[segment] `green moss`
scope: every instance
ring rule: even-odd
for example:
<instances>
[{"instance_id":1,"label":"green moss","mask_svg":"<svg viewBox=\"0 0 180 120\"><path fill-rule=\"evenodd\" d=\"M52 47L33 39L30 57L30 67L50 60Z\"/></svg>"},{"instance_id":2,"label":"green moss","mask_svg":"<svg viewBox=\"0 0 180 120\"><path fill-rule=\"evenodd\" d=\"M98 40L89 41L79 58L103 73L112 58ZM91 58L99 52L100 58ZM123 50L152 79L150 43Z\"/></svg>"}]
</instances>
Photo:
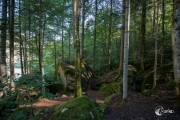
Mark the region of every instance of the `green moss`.
<instances>
[{"instance_id":1,"label":"green moss","mask_svg":"<svg viewBox=\"0 0 180 120\"><path fill-rule=\"evenodd\" d=\"M94 119L99 120L105 120L105 116L104 118L103 113L100 106L96 103L88 98L89 97L84 96L82 97L80 97L73 99L65 104L57 106L56 108L55 106L55 111L51 117L50 120L60 120L58 119L63 120L90 120Z\"/></svg>"},{"instance_id":2,"label":"green moss","mask_svg":"<svg viewBox=\"0 0 180 120\"><path fill-rule=\"evenodd\" d=\"M120 91L120 83L118 82L112 82L114 83L107 84L103 84L100 88L100 93L104 95L111 95L112 94Z\"/></svg>"}]
</instances>

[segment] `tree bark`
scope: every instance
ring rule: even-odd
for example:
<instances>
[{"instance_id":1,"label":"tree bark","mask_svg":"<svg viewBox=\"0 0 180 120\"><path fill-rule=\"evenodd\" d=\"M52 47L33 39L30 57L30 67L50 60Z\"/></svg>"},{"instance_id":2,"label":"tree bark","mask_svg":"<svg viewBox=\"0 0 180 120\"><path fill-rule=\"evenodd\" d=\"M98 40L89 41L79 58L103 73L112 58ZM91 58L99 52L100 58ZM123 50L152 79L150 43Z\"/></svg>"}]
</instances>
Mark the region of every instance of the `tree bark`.
<instances>
[{"instance_id":1,"label":"tree bark","mask_svg":"<svg viewBox=\"0 0 180 120\"><path fill-rule=\"evenodd\" d=\"M179 28L180 24L180 17L179 19L180 13L180 0L173 0L173 17L172 32L172 39L173 55L173 64L174 74L176 85L176 91L177 95L180 95L180 26Z\"/></svg>"},{"instance_id":2,"label":"tree bark","mask_svg":"<svg viewBox=\"0 0 180 120\"><path fill-rule=\"evenodd\" d=\"M156 86L156 80L157 74L156 76L157 72L157 63L158 51L158 47L157 49L158 45L157 47L158 41L158 4L157 0L155 0L155 11L154 9L155 13L154 12L155 17L154 20L155 18L155 28L157 30L153 32L155 32L154 35L156 36L155 41L155 54L154 67L154 77L153 88L157 87Z\"/></svg>"},{"instance_id":3,"label":"tree bark","mask_svg":"<svg viewBox=\"0 0 180 120\"><path fill-rule=\"evenodd\" d=\"M85 38L84 34L84 30L85 16L85 0L82 0L83 3L81 4L83 4L82 9L82 34L81 47L81 59L85 58L84 57L84 36ZM96 18L95 17L95 19L96 19Z\"/></svg>"},{"instance_id":4,"label":"tree bark","mask_svg":"<svg viewBox=\"0 0 180 120\"><path fill-rule=\"evenodd\" d=\"M82 92L81 79L81 66L80 51L80 47L79 32L79 16L80 10L79 6L80 8L79 4L80 0L73 0L73 29L74 33L73 31L74 35L73 33L74 40L74 44L75 56L75 93L74 97L76 97L74 98L82 96Z\"/></svg>"},{"instance_id":5,"label":"tree bark","mask_svg":"<svg viewBox=\"0 0 180 120\"><path fill-rule=\"evenodd\" d=\"M126 0L126 4L125 19L125 33L124 48L124 54L123 69L123 99L126 100L127 100L127 96L128 92L127 94L128 86L128 66L129 50L129 33L130 17L130 0Z\"/></svg>"},{"instance_id":6,"label":"tree bark","mask_svg":"<svg viewBox=\"0 0 180 120\"><path fill-rule=\"evenodd\" d=\"M44 76L44 66L43 51L43 22L42 21L43 17L42 14L43 16L42 9L42 0L40 0L40 4L39 9L40 7L39 12L39 34L40 48L40 68L42 79L43 84L42 87L42 93L44 97L45 95L45 88L44 81L45 83Z\"/></svg>"},{"instance_id":7,"label":"tree bark","mask_svg":"<svg viewBox=\"0 0 180 120\"><path fill-rule=\"evenodd\" d=\"M21 28L22 30L21 25L21 0L19 0L19 18L18 16L19 22L19 37L20 51L20 58L21 70L21 74L24 74L23 63L23 55L22 57L23 54L23 50L22 52L23 47L22 49L23 43L21 33Z\"/></svg>"},{"instance_id":8,"label":"tree bark","mask_svg":"<svg viewBox=\"0 0 180 120\"><path fill-rule=\"evenodd\" d=\"M107 68L108 66L108 72L110 70L111 62L111 46L112 32L111 33L112 29L111 26L112 28L112 0L110 0L110 16L109 27L108 40L108 63L107 66L108 64Z\"/></svg>"},{"instance_id":9,"label":"tree bark","mask_svg":"<svg viewBox=\"0 0 180 120\"><path fill-rule=\"evenodd\" d=\"M13 91L15 86L14 81L14 13L15 1L13 0L8 1L10 2L10 7L9 5L10 9L10 31L9 29L10 37L10 87L11 89L9 90Z\"/></svg>"},{"instance_id":10,"label":"tree bark","mask_svg":"<svg viewBox=\"0 0 180 120\"><path fill-rule=\"evenodd\" d=\"M162 0L162 44L161 57L161 66L164 62L164 34L165 36L164 26L165 12L165 4L164 6L165 2L164 4L165 0Z\"/></svg>"},{"instance_id":11,"label":"tree bark","mask_svg":"<svg viewBox=\"0 0 180 120\"><path fill-rule=\"evenodd\" d=\"M1 32L0 36L1 34L0 45L0 57L1 55L0 60L0 83L4 84L7 83L7 75L6 60L6 36L7 24L6 26L7 18L7 0L3 0L2 3L2 13L1 28L0 26L1 30ZM7 93L5 92L7 91L3 88L4 90L2 94L1 92L0 95L0 96L4 94L3 93Z\"/></svg>"}]
</instances>

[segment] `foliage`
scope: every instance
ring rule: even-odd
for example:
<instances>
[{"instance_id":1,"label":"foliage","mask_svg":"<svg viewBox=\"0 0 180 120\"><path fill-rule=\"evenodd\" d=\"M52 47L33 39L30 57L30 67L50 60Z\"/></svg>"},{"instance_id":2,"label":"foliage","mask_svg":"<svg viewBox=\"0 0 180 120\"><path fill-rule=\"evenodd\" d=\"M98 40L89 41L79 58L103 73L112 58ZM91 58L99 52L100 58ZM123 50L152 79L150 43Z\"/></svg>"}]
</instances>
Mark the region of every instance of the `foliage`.
<instances>
[{"instance_id":1,"label":"foliage","mask_svg":"<svg viewBox=\"0 0 180 120\"><path fill-rule=\"evenodd\" d=\"M0 99L0 116L5 116L5 117L9 115L12 111L14 109L19 105L16 103L16 100L17 92L12 92L14 93L8 92L7 93L7 94L2 96Z\"/></svg>"},{"instance_id":2,"label":"foliage","mask_svg":"<svg viewBox=\"0 0 180 120\"><path fill-rule=\"evenodd\" d=\"M132 82L133 84L138 82L142 82L144 78L144 75L142 71L133 71L130 73L130 77L131 76L133 81Z\"/></svg>"},{"instance_id":3,"label":"foliage","mask_svg":"<svg viewBox=\"0 0 180 120\"><path fill-rule=\"evenodd\" d=\"M167 83L166 82L167 80L175 78L173 77L172 68L173 70L172 64L167 64L169 65L164 65L158 68L157 71L157 84ZM150 89L153 87L153 83L154 71L151 71L147 76L146 75L142 84L142 90L144 90L146 85L148 84Z\"/></svg>"},{"instance_id":4,"label":"foliage","mask_svg":"<svg viewBox=\"0 0 180 120\"><path fill-rule=\"evenodd\" d=\"M30 119L32 116L31 112L31 108L25 107L21 107L23 108L19 108L14 111L8 118L7 120L24 120L25 119L30 120Z\"/></svg>"},{"instance_id":5,"label":"foliage","mask_svg":"<svg viewBox=\"0 0 180 120\"><path fill-rule=\"evenodd\" d=\"M41 91L43 83L42 81L42 77L41 75L32 73L32 74L25 75L21 77L20 78L16 83L16 88L14 92L7 92L9 93L1 97L0 107L1 115L1 116L5 116L9 115L12 111L12 110L17 108L19 105L24 104L30 104L31 106L30 108L32 112L33 115L34 113L32 106L33 103L38 101L39 98L43 96L42 95ZM60 80L55 80L55 77L48 75L47 74L44 78L46 79L46 83L45 84L46 88L48 88L48 86L56 84L60 84L63 82ZM28 113L27 114L25 113L21 115L17 115L17 117L13 117L13 115L16 116L16 114L23 113L23 112L27 112L27 110L23 111L25 110L18 109L17 111L12 114L12 118L16 120L18 120L22 118L26 118L23 116L26 116ZM47 91L46 90L46 95L45 97L49 99L54 99L55 97L56 96L52 94ZM19 110L21 111L18 111Z\"/></svg>"}]
</instances>

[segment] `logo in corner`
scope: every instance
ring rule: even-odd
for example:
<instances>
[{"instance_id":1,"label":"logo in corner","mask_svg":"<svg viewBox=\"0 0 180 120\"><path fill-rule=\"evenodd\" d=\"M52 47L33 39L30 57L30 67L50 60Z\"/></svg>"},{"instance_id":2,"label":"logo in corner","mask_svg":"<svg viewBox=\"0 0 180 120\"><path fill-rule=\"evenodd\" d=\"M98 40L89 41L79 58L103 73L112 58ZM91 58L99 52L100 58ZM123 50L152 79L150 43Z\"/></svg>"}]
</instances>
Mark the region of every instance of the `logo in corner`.
<instances>
[{"instance_id":1,"label":"logo in corner","mask_svg":"<svg viewBox=\"0 0 180 120\"><path fill-rule=\"evenodd\" d=\"M169 110L163 110L165 109L161 106L159 106L155 108L155 114L159 116L163 115L165 113L176 113L174 112L176 111L172 110L167 109Z\"/></svg>"},{"instance_id":2,"label":"logo in corner","mask_svg":"<svg viewBox=\"0 0 180 120\"><path fill-rule=\"evenodd\" d=\"M159 116L163 115L164 113L164 108L161 106L159 106L155 108L155 114Z\"/></svg>"}]
</instances>

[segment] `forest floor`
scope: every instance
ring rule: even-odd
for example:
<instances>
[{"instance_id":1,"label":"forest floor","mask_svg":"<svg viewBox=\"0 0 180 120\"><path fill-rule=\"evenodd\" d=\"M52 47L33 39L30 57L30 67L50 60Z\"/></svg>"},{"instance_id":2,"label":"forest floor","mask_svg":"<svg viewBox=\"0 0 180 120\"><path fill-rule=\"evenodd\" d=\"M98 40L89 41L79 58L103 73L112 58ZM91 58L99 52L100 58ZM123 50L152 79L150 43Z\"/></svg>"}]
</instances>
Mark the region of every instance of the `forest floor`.
<instances>
[{"instance_id":1,"label":"forest floor","mask_svg":"<svg viewBox=\"0 0 180 120\"><path fill-rule=\"evenodd\" d=\"M180 120L180 106L175 106L175 104L176 100L172 97L166 97L169 96L159 89L160 90L158 91L163 93L159 95L160 96L155 98L154 96L144 96L137 92L130 90L129 89L128 96L128 101L122 104L121 102L122 100L122 95L117 95L111 99L109 103L105 108L104 113L106 117L107 120L157 120ZM55 100L42 99L37 103L33 105L35 109L46 109L55 105L65 103L74 97L72 96L65 96L61 97L57 97ZM103 104L105 99L107 96L100 95L99 91L88 90L90 91L87 91L87 95L92 99L96 100L97 103L101 105ZM160 116L156 115L155 112L155 108L157 107L160 106L159 108L162 108L161 111L156 111L159 113L165 113ZM176 93L172 92L168 94L171 96L174 96L175 94ZM163 89L163 85L159 88Z\"/></svg>"}]
</instances>

